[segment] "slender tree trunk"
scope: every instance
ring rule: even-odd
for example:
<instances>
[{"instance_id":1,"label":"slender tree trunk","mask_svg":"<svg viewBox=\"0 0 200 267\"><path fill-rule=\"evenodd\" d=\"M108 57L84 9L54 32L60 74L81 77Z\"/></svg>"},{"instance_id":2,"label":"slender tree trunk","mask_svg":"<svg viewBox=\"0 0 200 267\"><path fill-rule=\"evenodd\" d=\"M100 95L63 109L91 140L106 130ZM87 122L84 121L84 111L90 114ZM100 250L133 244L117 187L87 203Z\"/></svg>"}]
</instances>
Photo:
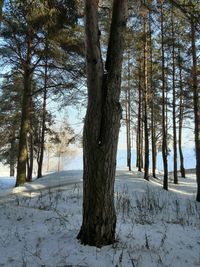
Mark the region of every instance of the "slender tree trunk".
<instances>
[{"instance_id":1,"label":"slender tree trunk","mask_svg":"<svg viewBox=\"0 0 200 267\"><path fill-rule=\"evenodd\" d=\"M27 176L26 180L27 182L31 182L32 181L33 165L34 158L33 153L33 133L32 116L33 108L32 97L30 97L29 99L30 103L29 101L30 116L29 121L30 122L29 135L27 138L27 149L28 153L27 166Z\"/></svg>"},{"instance_id":2,"label":"slender tree trunk","mask_svg":"<svg viewBox=\"0 0 200 267\"><path fill-rule=\"evenodd\" d=\"M138 138L139 133L138 129L138 125L137 124L136 137L136 168L138 168L139 164L139 136Z\"/></svg>"},{"instance_id":3,"label":"slender tree trunk","mask_svg":"<svg viewBox=\"0 0 200 267\"><path fill-rule=\"evenodd\" d=\"M98 21L97 17L98 1L92 0L85 0L85 10L86 20L85 24L86 34L87 81L88 91L88 103L84 126L83 147L83 159L84 163L83 184L83 222L79 233L77 237L84 244L93 245L99 247L113 243L115 240L116 217L114 205L114 185L116 165L116 157L120 122L122 110L119 102L121 82L121 75L124 33L126 23L127 11L127 0L120 1L114 0L110 35L104 74L99 39Z\"/></svg>"},{"instance_id":4,"label":"slender tree trunk","mask_svg":"<svg viewBox=\"0 0 200 267\"><path fill-rule=\"evenodd\" d=\"M128 85L126 93L126 122L127 140L127 166L129 169L130 172L131 170L131 110L130 112L131 106L131 101L130 92L131 88L130 81L130 57L128 54Z\"/></svg>"},{"instance_id":5,"label":"slender tree trunk","mask_svg":"<svg viewBox=\"0 0 200 267\"><path fill-rule=\"evenodd\" d=\"M138 161L138 165L137 163L138 171L141 172L142 170L142 141L143 143L142 136L142 115L141 117L142 109L142 96L141 79L141 63L139 59L139 79L138 92L139 96L138 105L138 124L137 128L138 138L137 137L138 141L137 145L138 147L137 155Z\"/></svg>"},{"instance_id":6,"label":"slender tree trunk","mask_svg":"<svg viewBox=\"0 0 200 267\"><path fill-rule=\"evenodd\" d=\"M33 168L33 163L34 159L33 154L33 141L32 126L32 122L31 125L31 132L28 134L30 134L28 140L27 146L29 147L28 152L27 167L27 177L26 181L29 182L33 181L32 180Z\"/></svg>"},{"instance_id":7,"label":"slender tree trunk","mask_svg":"<svg viewBox=\"0 0 200 267\"><path fill-rule=\"evenodd\" d=\"M184 159L183 155L182 148L182 136L183 118L183 114L184 110L183 99L184 98L183 91L182 73L181 59L180 50L179 48L179 79L180 95L179 112L179 130L178 135L179 133L178 145L179 149L180 165L180 169L181 175L184 179L185 177Z\"/></svg>"},{"instance_id":8,"label":"slender tree trunk","mask_svg":"<svg viewBox=\"0 0 200 267\"><path fill-rule=\"evenodd\" d=\"M144 131L145 149L145 155L144 174L144 179L149 180L149 138L148 119L148 114L147 116L148 110L148 87L148 53L147 34L147 17L145 13L143 20L143 24L144 28L143 33L144 31L144 52L143 50L144 58L144 100Z\"/></svg>"},{"instance_id":9,"label":"slender tree trunk","mask_svg":"<svg viewBox=\"0 0 200 267\"><path fill-rule=\"evenodd\" d=\"M15 172L15 150L14 152L15 148L15 141L16 143L15 134L15 130L12 135L12 136L10 144L11 148L10 146L10 160L9 158L10 166L10 176L14 176Z\"/></svg>"},{"instance_id":10,"label":"slender tree trunk","mask_svg":"<svg viewBox=\"0 0 200 267\"><path fill-rule=\"evenodd\" d=\"M163 189L168 190L168 171L167 152L167 140L166 121L166 99L165 92L166 94L165 81L165 61L164 42L164 25L163 8L163 4L162 0L161 1L161 39L162 45L161 43L162 57L162 154L163 160L164 174L163 185Z\"/></svg>"},{"instance_id":11,"label":"slender tree trunk","mask_svg":"<svg viewBox=\"0 0 200 267\"><path fill-rule=\"evenodd\" d=\"M141 109L141 130L140 139L141 137L140 145L141 143L140 151L141 157L140 155L141 164L140 162L141 166L142 170L144 167L144 122L143 124L144 120L144 106L142 102ZM143 97L142 98L143 100Z\"/></svg>"},{"instance_id":12,"label":"slender tree trunk","mask_svg":"<svg viewBox=\"0 0 200 267\"><path fill-rule=\"evenodd\" d=\"M46 55L45 64L44 82L43 105L42 122L41 136L40 147L40 151L38 163L38 171L37 178L43 177L42 176L42 170L44 154L44 150L45 136L46 116L46 106L47 94L47 90L48 72L48 60ZM45 48L48 49L48 47Z\"/></svg>"},{"instance_id":13,"label":"slender tree trunk","mask_svg":"<svg viewBox=\"0 0 200 267\"><path fill-rule=\"evenodd\" d=\"M155 113L154 106L155 96L153 84L153 50L152 43L151 24L151 13L149 12L149 36L150 54L150 83L151 101L151 139L152 157L152 175L155 179L156 177L156 146L155 121L155 116L154 111Z\"/></svg>"},{"instance_id":14,"label":"slender tree trunk","mask_svg":"<svg viewBox=\"0 0 200 267\"><path fill-rule=\"evenodd\" d=\"M0 24L2 20L2 12L4 1L2 0L0 0Z\"/></svg>"},{"instance_id":15,"label":"slender tree trunk","mask_svg":"<svg viewBox=\"0 0 200 267\"><path fill-rule=\"evenodd\" d=\"M47 153L47 172L49 172L50 168L50 149L48 146Z\"/></svg>"},{"instance_id":16,"label":"slender tree trunk","mask_svg":"<svg viewBox=\"0 0 200 267\"><path fill-rule=\"evenodd\" d=\"M174 180L174 184L178 184L177 165L177 142L176 123L176 94L175 75L175 70L176 72L175 63L175 42L174 23L174 18L173 7L172 10L171 20L172 24L172 70L173 90L173 104L172 102L173 110L173 166Z\"/></svg>"},{"instance_id":17,"label":"slender tree trunk","mask_svg":"<svg viewBox=\"0 0 200 267\"><path fill-rule=\"evenodd\" d=\"M192 51L192 59L193 65L192 70L193 90L194 113L195 123L195 140L196 160L196 170L197 188L197 194L196 199L199 203L200 201L200 102L198 86L197 73L197 64L196 45L196 35L195 24L193 18L191 18L191 31Z\"/></svg>"}]
</instances>

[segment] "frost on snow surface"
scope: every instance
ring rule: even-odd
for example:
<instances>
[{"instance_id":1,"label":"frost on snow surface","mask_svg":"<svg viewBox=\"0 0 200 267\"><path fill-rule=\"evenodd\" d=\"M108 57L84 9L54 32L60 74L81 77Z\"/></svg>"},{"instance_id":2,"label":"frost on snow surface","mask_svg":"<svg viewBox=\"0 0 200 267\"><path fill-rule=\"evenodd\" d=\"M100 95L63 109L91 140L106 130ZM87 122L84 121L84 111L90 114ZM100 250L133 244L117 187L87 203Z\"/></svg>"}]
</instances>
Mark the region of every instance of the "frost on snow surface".
<instances>
[{"instance_id":1,"label":"frost on snow surface","mask_svg":"<svg viewBox=\"0 0 200 267\"><path fill-rule=\"evenodd\" d=\"M135 171L131 172L117 170L115 188L115 201L117 216L116 243L110 246L99 248L81 245L76 238L81 225L82 215L82 171L66 171L48 175L29 184L13 189L14 179L0 177L0 266L13 267L27 266L32 267L36 266L59 267L63 266L116 267L155 267L159 266L168 267L200 266L200 204L195 201L196 186L195 177L190 175L185 179L180 178L179 185L169 184L169 192L163 191L161 179L153 179L149 182L145 181L142 174Z\"/></svg>"}]
</instances>

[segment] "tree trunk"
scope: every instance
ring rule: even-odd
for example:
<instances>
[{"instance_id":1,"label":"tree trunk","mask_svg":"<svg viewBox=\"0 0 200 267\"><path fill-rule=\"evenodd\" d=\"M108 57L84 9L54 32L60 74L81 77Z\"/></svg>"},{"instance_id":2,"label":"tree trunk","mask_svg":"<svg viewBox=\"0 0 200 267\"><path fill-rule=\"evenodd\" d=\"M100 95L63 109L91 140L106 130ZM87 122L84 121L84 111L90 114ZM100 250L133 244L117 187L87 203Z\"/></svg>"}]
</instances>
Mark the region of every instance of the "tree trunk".
<instances>
[{"instance_id":1,"label":"tree trunk","mask_svg":"<svg viewBox=\"0 0 200 267\"><path fill-rule=\"evenodd\" d=\"M10 176L14 176L15 172L15 141L16 143L15 135L15 131L13 131L13 132L10 144L11 145L10 150L10 160L9 158L10 166Z\"/></svg>"},{"instance_id":2,"label":"tree trunk","mask_svg":"<svg viewBox=\"0 0 200 267\"><path fill-rule=\"evenodd\" d=\"M178 184L177 165L177 142L176 123L176 94L175 75L175 70L176 72L175 63L175 42L174 23L174 18L173 7L172 10L171 20L172 24L172 67L173 71L172 69L173 91L173 101L172 105L173 109L173 153L173 166L174 180L174 184Z\"/></svg>"},{"instance_id":3,"label":"tree trunk","mask_svg":"<svg viewBox=\"0 0 200 267\"><path fill-rule=\"evenodd\" d=\"M197 64L196 45L196 35L195 24L193 18L191 18L191 31L192 51L192 61L193 65L192 70L193 90L194 113L195 125L195 140L196 160L196 170L197 188L197 194L196 199L199 203L200 201L200 101L198 89L197 70Z\"/></svg>"},{"instance_id":4,"label":"tree trunk","mask_svg":"<svg viewBox=\"0 0 200 267\"><path fill-rule=\"evenodd\" d=\"M131 124L131 110L130 112L131 107L131 103L130 92L131 88L130 81L130 57L128 54L128 86L126 92L126 122L127 140L127 166L129 169L130 172L131 170Z\"/></svg>"},{"instance_id":5,"label":"tree trunk","mask_svg":"<svg viewBox=\"0 0 200 267\"><path fill-rule=\"evenodd\" d=\"M144 174L144 179L149 180L149 139L148 120L148 114L147 116L148 108L147 104L148 102L148 72L147 67L148 69L147 62L148 64L147 52L148 54L147 48L148 50L147 43L147 17L145 13L143 20L143 24L144 30L143 29L144 35L144 52L143 50L144 58L144 63L143 61L144 67L144 131L145 149L145 155Z\"/></svg>"},{"instance_id":6,"label":"tree trunk","mask_svg":"<svg viewBox=\"0 0 200 267\"><path fill-rule=\"evenodd\" d=\"M29 105L30 101L29 100L31 96L31 85L30 87L31 81L31 75L30 70L26 69L24 73L24 85L23 98L22 107L21 124L19 140L18 162L17 169L17 173L16 186L18 186L25 183L26 181L26 164L28 159L27 142L27 134L30 130L30 109Z\"/></svg>"},{"instance_id":7,"label":"tree trunk","mask_svg":"<svg viewBox=\"0 0 200 267\"><path fill-rule=\"evenodd\" d=\"M29 134L27 138L27 149L28 153L27 164L27 175L26 180L27 182L31 182L32 181L33 165L34 158L33 153L33 132L32 117L33 107L32 98L30 95L29 102L29 109L30 114L29 121L30 128L29 129Z\"/></svg>"},{"instance_id":8,"label":"tree trunk","mask_svg":"<svg viewBox=\"0 0 200 267\"><path fill-rule=\"evenodd\" d=\"M50 170L50 149L48 146L47 153L47 172L51 171Z\"/></svg>"},{"instance_id":9,"label":"tree trunk","mask_svg":"<svg viewBox=\"0 0 200 267\"><path fill-rule=\"evenodd\" d=\"M137 148L138 146L137 157L138 161L137 162L138 171L141 172L142 170L142 144L143 140L142 135L142 115L141 117L142 109L142 96L141 79L141 63L139 59L139 79L138 92L139 96L138 105L138 116L137 121L138 119L137 134L137 141L138 139Z\"/></svg>"},{"instance_id":10,"label":"tree trunk","mask_svg":"<svg viewBox=\"0 0 200 267\"><path fill-rule=\"evenodd\" d=\"M184 179L185 177L184 158L183 156L182 147L182 136L183 118L183 114L184 110L183 99L184 98L183 91L182 73L181 59L180 50L179 48L179 79L180 95L179 112L179 124L178 128L179 130L178 135L179 133L178 145L179 149L180 165L180 169L181 175Z\"/></svg>"},{"instance_id":11,"label":"tree trunk","mask_svg":"<svg viewBox=\"0 0 200 267\"><path fill-rule=\"evenodd\" d=\"M2 0L0 0L0 24L2 20L2 12L4 1Z\"/></svg>"},{"instance_id":12,"label":"tree trunk","mask_svg":"<svg viewBox=\"0 0 200 267\"><path fill-rule=\"evenodd\" d=\"M33 159L34 161L33 152L33 139L32 128L32 124L31 122L31 126L30 130L31 130L29 134L28 142L27 146L29 147L28 152L27 167L27 177L26 181L29 182L33 181L32 180L33 166Z\"/></svg>"},{"instance_id":13,"label":"tree trunk","mask_svg":"<svg viewBox=\"0 0 200 267\"><path fill-rule=\"evenodd\" d=\"M167 140L166 121L166 107L165 90L166 92L165 85L165 61L164 42L164 29L163 24L164 20L163 15L163 4L162 0L161 1L161 39L162 45L161 43L162 57L162 152L163 162L164 172L163 185L163 189L168 190L168 171L167 152Z\"/></svg>"},{"instance_id":14,"label":"tree trunk","mask_svg":"<svg viewBox=\"0 0 200 267\"><path fill-rule=\"evenodd\" d=\"M17 172L16 186L18 186L25 183L26 181L26 166L28 158L27 143L27 133L31 131L30 127L31 109L30 102L31 104L31 85L32 71L30 67L31 63L32 55L32 41L30 37L27 42L27 57L26 62L22 62L22 64L24 71L23 75L24 85L23 93L22 106L21 123L19 139L18 157Z\"/></svg>"},{"instance_id":15,"label":"tree trunk","mask_svg":"<svg viewBox=\"0 0 200 267\"><path fill-rule=\"evenodd\" d=\"M151 101L151 139L152 157L152 175L155 179L156 177L156 145L155 126L155 120L154 115L155 117L154 111L155 113L154 106L155 96L153 84L153 51L152 42L151 23L151 15L149 11L149 36L150 54L150 83Z\"/></svg>"},{"instance_id":16,"label":"tree trunk","mask_svg":"<svg viewBox=\"0 0 200 267\"><path fill-rule=\"evenodd\" d=\"M120 122L122 110L119 102L121 82L121 74L123 49L122 45L125 31L127 12L127 0L120 1L114 0L113 7L110 35L104 74L99 39L99 33L97 15L98 1L90 0L85 0L85 10L86 20L85 24L86 34L87 83L88 89L88 103L84 126L83 143L83 159L84 163L83 184L83 222L79 233L77 237L84 244L93 245L99 247L114 243L115 239L116 216L114 205L114 185L116 165L116 157Z\"/></svg>"},{"instance_id":17,"label":"tree trunk","mask_svg":"<svg viewBox=\"0 0 200 267\"><path fill-rule=\"evenodd\" d=\"M46 55L45 64L44 82L43 105L42 123L41 137L40 144L40 151L38 163L38 171L37 178L43 177L42 176L42 170L44 154L44 148L45 138L45 134L46 116L46 107L47 93L47 89L48 71L48 60ZM46 50L48 50L48 46L47 45Z\"/></svg>"}]
</instances>

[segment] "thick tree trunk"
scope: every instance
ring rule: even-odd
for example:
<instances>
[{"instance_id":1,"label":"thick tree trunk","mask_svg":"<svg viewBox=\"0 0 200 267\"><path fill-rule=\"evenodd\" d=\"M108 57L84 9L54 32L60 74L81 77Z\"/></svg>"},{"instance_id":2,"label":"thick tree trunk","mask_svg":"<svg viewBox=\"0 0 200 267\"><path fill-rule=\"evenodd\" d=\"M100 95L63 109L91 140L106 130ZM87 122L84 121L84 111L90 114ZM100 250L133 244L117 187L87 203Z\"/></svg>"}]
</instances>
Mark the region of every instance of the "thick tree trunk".
<instances>
[{"instance_id":1,"label":"thick tree trunk","mask_svg":"<svg viewBox=\"0 0 200 267\"><path fill-rule=\"evenodd\" d=\"M164 172L163 185L163 189L168 190L168 171L167 152L167 140L166 121L166 102L165 91L166 93L165 84L165 61L164 42L164 36L163 19L164 21L163 14L163 4L162 0L161 1L161 36L162 42L161 46L162 54L162 152L163 162Z\"/></svg>"},{"instance_id":2,"label":"thick tree trunk","mask_svg":"<svg viewBox=\"0 0 200 267\"><path fill-rule=\"evenodd\" d=\"M176 93L175 76L175 70L176 72L175 63L175 41L174 24L174 19L173 8L172 11L172 19L171 17L172 25L172 63L172 71L173 89L173 104L172 102L173 110L173 155L173 166L174 180L174 184L178 184L177 166L177 141L176 124Z\"/></svg>"},{"instance_id":3,"label":"thick tree trunk","mask_svg":"<svg viewBox=\"0 0 200 267\"><path fill-rule=\"evenodd\" d=\"M19 141L18 162L17 169L17 173L16 186L18 186L25 183L26 181L26 166L28 158L27 141L27 135L30 130L30 108L29 103L30 105L31 91L31 74L29 69L24 70L24 87L23 96L22 107L21 124Z\"/></svg>"},{"instance_id":4,"label":"thick tree trunk","mask_svg":"<svg viewBox=\"0 0 200 267\"><path fill-rule=\"evenodd\" d=\"M179 152L180 162L180 169L181 175L184 179L185 177L184 159L183 155L182 148L182 137L183 119L183 114L184 110L183 99L184 98L183 93L183 89L182 74L181 57L180 52L180 48L179 50L179 79L180 95L179 112L179 119L178 132L179 136L178 141Z\"/></svg>"},{"instance_id":5,"label":"thick tree trunk","mask_svg":"<svg viewBox=\"0 0 200 267\"><path fill-rule=\"evenodd\" d=\"M28 158L27 141L27 136L28 132L31 132L30 120L31 116L31 102L32 104L31 95L31 89L32 71L30 65L31 65L32 53L32 40L30 36L27 41L27 57L26 62L22 62L22 64L24 71L23 77L24 83L22 106L21 123L19 139L18 157L17 170L17 174L16 185L14 186L18 186L25 183L26 181L26 166Z\"/></svg>"},{"instance_id":6,"label":"thick tree trunk","mask_svg":"<svg viewBox=\"0 0 200 267\"><path fill-rule=\"evenodd\" d=\"M198 87L197 72L197 64L196 45L196 33L194 20L191 17L191 31L192 51L192 58L193 66L192 70L193 90L193 95L194 109L195 129L195 140L196 160L196 170L197 188L197 194L196 199L199 203L200 201L200 100Z\"/></svg>"},{"instance_id":7,"label":"thick tree trunk","mask_svg":"<svg viewBox=\"0 0 200 267\"><path fill-rule=\"evenodd\" d=\"M103 67L99 39L99 33L97 17L98 1L92 0L85 0L85 6L86 22L85 26L86 32L86 47L87 69L88 104L84 127L83 146L84 173L83 176L83 222L79 233L77 237L84 244L93 245L99 247L113 243L115 240L116 217L114 205L114 186L116 163L116 157L121 114L121 106L119 102L121 81L122 54L123 50L122 46L127 14L127 0L114 0L110 35L105 68L105 73L103 76Z\"/></svg>"},{"instance_id":8,"label":"thick tree trunk","mask_svg":"<svg viewBox=\"0 0 200 267\"><path fill-rule=\"evenodd\" d=\"M147 66L148 60L147 55L148 53L147 48L148 50L147 37L147 17L145 13L143 20L143 24L144 30L143 29L144 35L144 52L143 50L144 58L144 100L144 130L145 148L145 153L144 172L144 179L149 180L149 138L148 119L148 114L147 116L148 110L148 69L148 64Z\"/></svg>"}]
</instances>

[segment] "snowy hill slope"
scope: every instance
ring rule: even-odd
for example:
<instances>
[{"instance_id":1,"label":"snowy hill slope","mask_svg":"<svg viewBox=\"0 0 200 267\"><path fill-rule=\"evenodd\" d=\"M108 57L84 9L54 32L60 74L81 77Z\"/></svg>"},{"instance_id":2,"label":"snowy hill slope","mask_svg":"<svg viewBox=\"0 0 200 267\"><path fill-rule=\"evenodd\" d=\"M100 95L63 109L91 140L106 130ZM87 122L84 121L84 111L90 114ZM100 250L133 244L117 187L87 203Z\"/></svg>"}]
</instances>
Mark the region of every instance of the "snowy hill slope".
<instances>
[{"instance_id":1,"label":"snowy hill slope","mask_svg":"<svg viewBox=\"0 0 200 267\"><path fill-rule=\"evenodd\" d=\"M101 249L81 245L76 238L81 224L82 200L82 171L69 171L52 174L25 186L15 189L10 189L6 194L0 196L0 266L16 267L21 266L45 266L49 267L74 266L105 267L116 266L127 267L131 266L140 267L172 266L176 267L193 266L200 266L200 204L195 202L195 194L196 190L195 177L191 175L186 179L181 179L179 185L170 185L170 192L162 191L161 180L153 180L149 183L143 179L141 173L122 170L116 173L115 198L116 210L118 219L116 233L117 242L111 246L106 246Z\"/></svg>"}]
</instances>

